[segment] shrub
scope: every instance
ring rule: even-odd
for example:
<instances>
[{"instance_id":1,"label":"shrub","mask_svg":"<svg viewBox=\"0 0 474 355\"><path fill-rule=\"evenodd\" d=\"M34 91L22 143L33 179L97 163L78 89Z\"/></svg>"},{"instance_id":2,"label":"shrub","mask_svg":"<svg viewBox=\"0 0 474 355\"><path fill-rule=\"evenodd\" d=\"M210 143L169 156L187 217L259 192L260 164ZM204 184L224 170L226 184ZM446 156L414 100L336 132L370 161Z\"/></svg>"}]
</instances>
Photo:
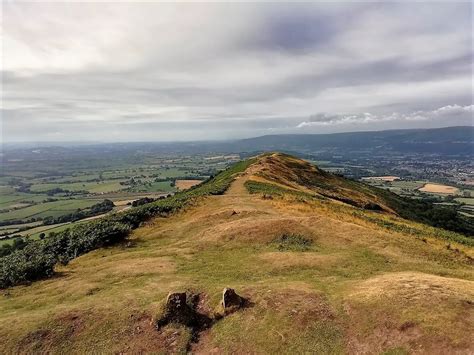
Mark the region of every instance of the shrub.
<instances>
[{"instance_id":1,"label":"shrub","mask_svg":"<svg viewBox=\"0 0 474 355\"><path fill-rule=\"evenodd\" d=\"M2 258L2 262L0 264L0 288L5 288L11 286L45 277L51 276L53 274L54 266L56 263L56 259L54 255L45 252L35 244L31 243L22 250L17 250L7 256Z\"/></svg>"}]
</instances>

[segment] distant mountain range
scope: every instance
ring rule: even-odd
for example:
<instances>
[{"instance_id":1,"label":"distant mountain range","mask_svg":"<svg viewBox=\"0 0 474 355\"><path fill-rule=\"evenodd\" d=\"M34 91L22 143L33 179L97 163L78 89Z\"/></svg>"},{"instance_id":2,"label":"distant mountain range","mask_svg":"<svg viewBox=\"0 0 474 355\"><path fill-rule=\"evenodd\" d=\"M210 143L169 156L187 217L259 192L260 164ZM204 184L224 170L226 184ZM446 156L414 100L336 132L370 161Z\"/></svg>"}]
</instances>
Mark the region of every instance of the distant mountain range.
<instances>
[{"instance_id":1,"label":"distant mountain range","mask_svg":"<svg viewBox=\"0 0 474 355\"><path fill-rule=\"evenodd\" d=\"M269 135L237 141L228 145L235 151L263 151L282 150L306 153L312 153L324 151L374 151L372 150L413 153L458 154L466 155L474 153L474 126L459 126L433 129L417 129L343 133L329 134L293 134Z\"/></svg>"},{"instance_id":2,"label":"distant mountain range","mask_svg":"<svg viewBox=\"0 0 474 355\"><path fill-rule=\"evenodd\" d=\"M253 138L228 141L165 142L96 143L6 143L3 147L5 152L14 150L23 151L29 154L34 147L41 147L41 152L46 152L48 147L53 147L56 154L62 150L71 156L77 153L81 154L85 151L94 151L99 149L102 155L119 153L123 154L139 152L160 153L182 153L186 154L207 153L240 153L245 152L252 153L270 151L281 151L302 154L323 154L344 155L385 154L416 153L446 155L459 155L468 156L474 154L474 126L457 126L444 128L428 129L412 129L339 133L329 134L291 134L267 135Z\"/></svg>"}]
</instances>

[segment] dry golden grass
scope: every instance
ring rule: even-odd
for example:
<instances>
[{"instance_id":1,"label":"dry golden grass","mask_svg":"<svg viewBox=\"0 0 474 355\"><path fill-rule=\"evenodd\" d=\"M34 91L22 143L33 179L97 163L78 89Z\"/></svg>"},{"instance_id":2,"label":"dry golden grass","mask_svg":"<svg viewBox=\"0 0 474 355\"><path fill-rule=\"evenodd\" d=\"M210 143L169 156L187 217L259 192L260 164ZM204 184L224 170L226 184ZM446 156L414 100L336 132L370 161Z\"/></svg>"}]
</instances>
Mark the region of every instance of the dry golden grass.
<instances>
[{"instance_id":1,"label":"dry golden grass","mask_svg":"<svg viewBox=\"0 0 474 355\"><path fill-rule=\"evenodd\" d=\"M432 193L447 194L455 194L459 193L459 189L458 188L446 185L438 184L428 183L423 186L423 187L419 188L419 191Z\"/></svg>"},{"instance_id":2,"label":"dry golden grass","mask_svg":"<svg viewBox=\"0 0 474 355\"><path fill-rule=\"evenodd\" d=\"M416 272L389 273L371 278L354 287L354 290L345 297L345 309L349 316L351 330L348 345L352 352L380 352L384 350L384 346L393 348L420 349L422 353L439 354L454 353L467 354L472 352L472 343L470 339L474 324L474 289L471 281L443 277Z\"/></svg>"},{"instance_id":3,"label":"dry golden grass","mask_svg":"<svg viewBox=\"0 0 474 355\"><path fill-rule=\"evenodd\" d=\"M334 254L328 255L321 255L316 253L310 252L302 252L298 253L292 252L268 252L260 254L260 258L265 262L270 263L273 267L278 268L303 267L327 267L335 264L341 261L344 255L338 255Z\"/></svg>"},{"instance_id":4,"label":"dry golden grass","mask_svg":"<svg viewBox=\"0 0 474 355\"><path fill-rule=\"evenodd\" d=\"M176 188L180 190L185 190L190 188L201 183L203 181L199 180L176 180L175 183Z\"/></svg>"}]
</instances>

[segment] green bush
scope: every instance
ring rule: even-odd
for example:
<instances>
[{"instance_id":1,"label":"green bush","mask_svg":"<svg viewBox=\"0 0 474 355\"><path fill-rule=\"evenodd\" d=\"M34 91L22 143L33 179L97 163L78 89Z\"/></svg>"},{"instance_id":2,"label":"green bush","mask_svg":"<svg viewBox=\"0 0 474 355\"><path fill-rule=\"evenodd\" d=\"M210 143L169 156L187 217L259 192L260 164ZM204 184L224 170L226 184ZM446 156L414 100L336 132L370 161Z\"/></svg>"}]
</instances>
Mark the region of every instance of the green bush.
<instances>
[{"instance_id":1,"label":"green bush","mask_svg":"<svg viewBox=\"0 0 474 355\"><path fill-rule=\"evenodd\" d=\"M3 258L0 264L0 288L3 288L18 284L36 280L37 279L52 276L57 259L51 253L45 253L42 248L38 248L38 245L31 243L23 249L14 251L13 253Z\"/></svg>"}]
</instances>

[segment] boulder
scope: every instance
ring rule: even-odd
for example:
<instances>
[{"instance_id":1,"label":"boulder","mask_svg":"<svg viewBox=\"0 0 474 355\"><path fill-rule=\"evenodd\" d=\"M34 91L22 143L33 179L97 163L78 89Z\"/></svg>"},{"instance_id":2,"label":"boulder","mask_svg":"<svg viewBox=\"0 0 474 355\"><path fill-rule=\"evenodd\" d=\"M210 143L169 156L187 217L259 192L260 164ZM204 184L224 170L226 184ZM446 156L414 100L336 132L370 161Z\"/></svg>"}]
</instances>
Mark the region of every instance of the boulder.
<instances>
[{"instance_id":1,"label":"boulder","mask_svg":"<svg viewBox=\"0 0 474 355\"><path fill-rule=\"evenodd\" d=\"M197 321L197 315L193 306L194 299L193 295L189 295L184 292L176 292L174 293L169 293L166 299L164 306L163 312L160 318L158 319L156 324L158 329L162 328L161 327L170 323L175 323L182 324L188 326L194 326Z\"/></svg>"}]
</instances>

